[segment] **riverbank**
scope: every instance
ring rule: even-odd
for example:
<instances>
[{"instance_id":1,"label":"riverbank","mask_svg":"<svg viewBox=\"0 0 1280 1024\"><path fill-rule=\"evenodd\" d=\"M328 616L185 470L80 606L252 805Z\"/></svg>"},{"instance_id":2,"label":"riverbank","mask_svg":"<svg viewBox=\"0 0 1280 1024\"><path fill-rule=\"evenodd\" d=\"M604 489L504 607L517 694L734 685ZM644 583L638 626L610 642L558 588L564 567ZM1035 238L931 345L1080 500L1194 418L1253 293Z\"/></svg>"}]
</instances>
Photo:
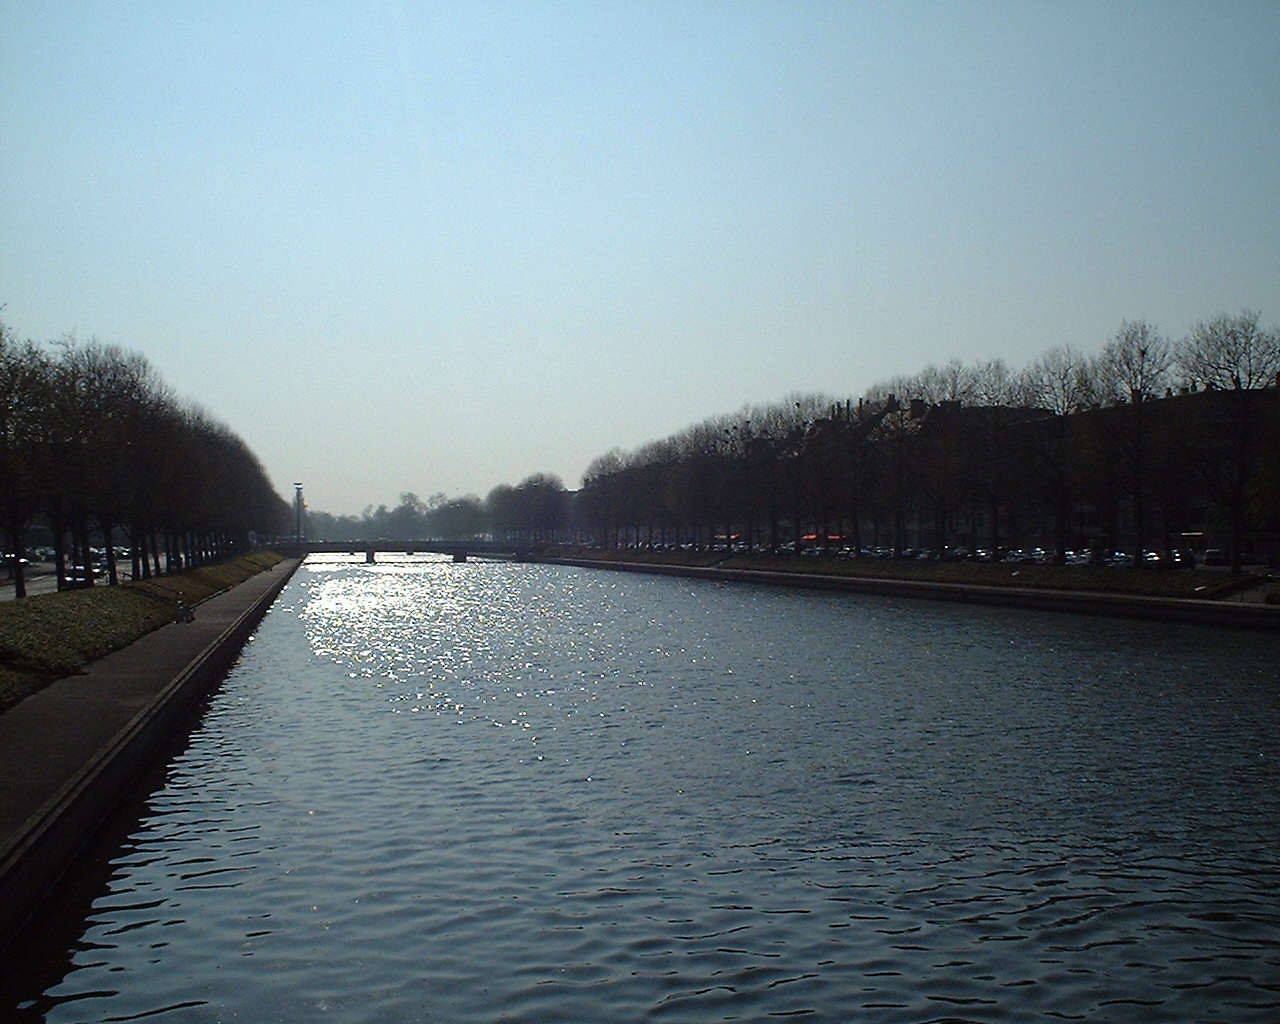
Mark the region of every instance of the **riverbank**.
<instances>
[{"instance_id":1,"label":"riverbank","mask_svg":"<svg viewBox=\"0 0 1280 1024\"><path fill-rule=\"evenodd\" d=\"M280 561L273 556L262 568L194 605L192 620L175 621L171 604L167 623L29 696L0 717L0 948L10 943L42 898L142 772L151 766L158 751L178 733L185 716L222 676L296 568L297 560ZM180 585L184 598L196 595L195 573L165 580ZM243 564L203 578L208 587L247 570Z\"/></svg>"},{"instance_id":2,"label":"riverbank","mask_svg":"<svg viewBox=\"0 0 1280 1024\"><path fill-rule=\"evenodd\" d=\"M563 549L545 554L541 560L563 564L684 576L723 582L740 582L874 594L883 596L976 603L1030 609L1238 628L1280 631L1280 604L1268 603L1269 595L1280 590L1280 584L1263 573L1234 574L1209 570L1171 571L974 563L956 563L827 558L776 558L708 552L603 551L592 549Z\"/></svg>"},{"instance_id":3,"label":"riverbank","mask_svg":"<svg viewBox=\"0 0 1280 1024\"><path fill-rule=\"evenodd\" d=\"M86 665L177 619L182 608L192 609L212 597L282 562L282 556L270 551L262 551L180 573L139 580L114 587L100 586L78 590L36 594L22 600L0 602L0 714L56 679L80 670Z\"/></svg>"}]
</instances>

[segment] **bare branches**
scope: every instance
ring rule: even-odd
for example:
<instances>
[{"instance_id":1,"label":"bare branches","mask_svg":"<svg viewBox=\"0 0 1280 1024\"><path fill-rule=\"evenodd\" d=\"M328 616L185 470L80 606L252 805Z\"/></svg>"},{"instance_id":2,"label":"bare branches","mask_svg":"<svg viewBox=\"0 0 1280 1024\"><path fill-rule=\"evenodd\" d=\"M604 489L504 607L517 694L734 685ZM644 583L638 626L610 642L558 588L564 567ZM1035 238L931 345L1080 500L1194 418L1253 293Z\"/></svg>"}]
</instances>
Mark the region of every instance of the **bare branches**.
<instances>
[{"instance_id":1,"label":"bare branches","mask_svg":"<svg viewBox=\"0 0 1280 1024\"><path fill-rule=\"evenodd\" d=\"M1211 320L1199 323L1189 336L1177 347L1176 358L1178 370L1186 386L1224 390L1257 389L1276 384L1280 369L1280 328L1264 329L1259 326L1260 314L1246 310L1235 316L1221 315Z\"/></svg>"},{"instance_id":2,"label":"bare branches","mask_svg":"<svg viewBox=\"0 0 1280 1024\"><path fill-rule=\"evenodd\" d=\"M1095 364L1095 375L1103 398L1109 404L1138 403L1161 395L1169 383L1169 373L1172 363L1172 349L1170 343L1150 324L1143 320L1123 321L1119 330L1103 349Z\"/></svg>"}]
</instances>

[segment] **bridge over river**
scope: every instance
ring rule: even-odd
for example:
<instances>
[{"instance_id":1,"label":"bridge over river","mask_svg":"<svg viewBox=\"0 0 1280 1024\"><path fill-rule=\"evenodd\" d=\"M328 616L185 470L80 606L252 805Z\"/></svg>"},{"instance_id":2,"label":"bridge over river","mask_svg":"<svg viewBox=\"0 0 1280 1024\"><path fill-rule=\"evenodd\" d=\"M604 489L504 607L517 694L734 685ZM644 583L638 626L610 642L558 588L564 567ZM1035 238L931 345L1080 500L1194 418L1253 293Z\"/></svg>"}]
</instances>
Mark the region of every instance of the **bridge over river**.
<instances>
[{"instance_id":1,"label":"bridge over river","mask_svg":"<svg viewBox=\"0 0 1280 1024\"><path fill-rule=\"evenodd\" d=\"M367 563L375 563L379 555L390 556L431 553L450 555L456 561L466 561L469 555L524 560L534 557L538 550L534 545L509 541L469 540L391 540L380 539L351 541L282 541L272 547L289 557L304 557L308 554L336 553L363 554Z\"/></svg>"}]
</instances>

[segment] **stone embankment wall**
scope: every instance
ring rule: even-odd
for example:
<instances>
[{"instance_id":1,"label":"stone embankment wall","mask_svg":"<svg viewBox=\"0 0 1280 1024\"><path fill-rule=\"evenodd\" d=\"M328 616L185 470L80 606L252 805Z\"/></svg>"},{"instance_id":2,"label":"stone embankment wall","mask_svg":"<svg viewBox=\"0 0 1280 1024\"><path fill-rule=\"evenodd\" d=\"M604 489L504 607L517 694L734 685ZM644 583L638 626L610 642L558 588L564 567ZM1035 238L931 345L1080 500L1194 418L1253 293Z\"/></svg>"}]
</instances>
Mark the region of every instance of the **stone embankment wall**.
<instances>
[{"instance_id":1,"label":"stone embankment wall","mask_svg":"<svg viewBox=\"0 0 1280 1024\"><path fill-rule=\"evenodd\" d=\"M1280 631L1280 606L1253 603L1149 597L1101 592L1065 591L907 580L896 580L805 572L795 573L596 560L554 559L547 561L584 567L688 577L724 582L739 582L917 599L959 602L1038 610L1245 629Z\"/></svg>"}]
</instances>

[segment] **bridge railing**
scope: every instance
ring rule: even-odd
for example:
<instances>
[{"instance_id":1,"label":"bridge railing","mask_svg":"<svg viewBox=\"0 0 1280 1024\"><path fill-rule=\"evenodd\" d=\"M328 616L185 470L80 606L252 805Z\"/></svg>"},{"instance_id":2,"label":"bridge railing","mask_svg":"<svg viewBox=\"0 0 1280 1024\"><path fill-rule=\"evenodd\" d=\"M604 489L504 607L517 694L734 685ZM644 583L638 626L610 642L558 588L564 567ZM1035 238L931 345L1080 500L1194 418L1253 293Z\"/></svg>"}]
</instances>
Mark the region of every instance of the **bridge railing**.
<instances>
[{"instance_id":1,"label":"bridge railing","mask_svg":"<svg viewBox=\"0 0 1280 1024\"><path fill-rule=\"evenodd\" d=\"M365 556L367 562L374 562L379 554L417 555L426 553L450 555L457 561L464 561L468 555L513 558L521 561L536 558L539 550L533 546L506 541L472 540L461 541L447 540L387 540L329 541L298 541L290 538L271 545L273 549L291 557L304 557L309 554L342 553Z\"/></svg>"}]
</instances>

